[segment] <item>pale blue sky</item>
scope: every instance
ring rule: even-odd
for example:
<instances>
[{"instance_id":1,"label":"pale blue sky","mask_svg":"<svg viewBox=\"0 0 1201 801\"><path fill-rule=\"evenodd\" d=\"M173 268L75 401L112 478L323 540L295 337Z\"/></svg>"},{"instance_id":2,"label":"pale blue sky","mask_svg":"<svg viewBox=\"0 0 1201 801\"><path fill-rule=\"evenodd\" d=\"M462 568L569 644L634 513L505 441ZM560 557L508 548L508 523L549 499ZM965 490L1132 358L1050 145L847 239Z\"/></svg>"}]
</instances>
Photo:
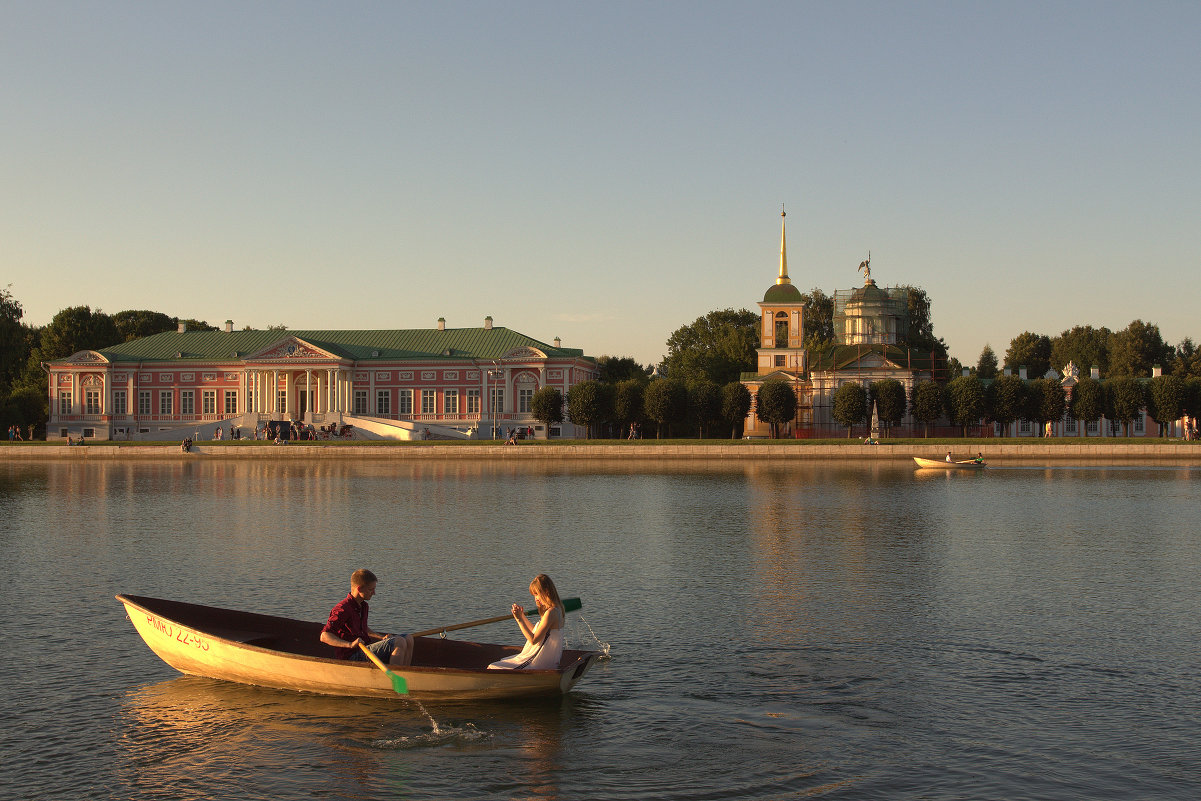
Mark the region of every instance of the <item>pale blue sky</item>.
<instances>
[{"instance_id":1,"label":"pale blue sky","mask_svg":"<svg viewBox=\"0 0 1201 801\"><path fill-rule=\"evenodd\" d=\"M754 308L777 273L780 204L788 208L790 274L801 290L850 288L862 282L856 268L870 249L878 283L922 285L932 297L935 328L960 360L973 364L986 341L1000 354L1023 329L1053 335L1075 323L1123 327L1136 317L1158 323L1167 341L1201 337L1197 320L1201 217L1201 4L1194 2L618 3L144 3L3 3L0 50L0 286L11 283L30 323L45 324L62 307L145 308L242 327L387 328L479 326L486 316L531 336L602 354L658 361L672 330L715 308Z\"/></svg>"}]
</instances>

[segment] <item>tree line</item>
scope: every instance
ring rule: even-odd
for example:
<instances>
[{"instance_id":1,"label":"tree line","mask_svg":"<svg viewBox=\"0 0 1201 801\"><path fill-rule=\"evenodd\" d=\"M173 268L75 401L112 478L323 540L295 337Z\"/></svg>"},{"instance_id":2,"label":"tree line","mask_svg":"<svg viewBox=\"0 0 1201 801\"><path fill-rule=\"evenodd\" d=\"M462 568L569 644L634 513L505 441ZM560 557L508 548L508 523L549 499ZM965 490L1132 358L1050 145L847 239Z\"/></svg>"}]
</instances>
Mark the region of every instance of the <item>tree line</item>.
<instances>
[{"instance_id":1,"label":"tree line","mask_svg":"<svg viewBox=\"0 0 1201 801\"><path fill-rule=\"evenodd\" d=\"M10 286L0 290L0 419L4 420L4 427L15 424L22 427L23 432L32 430L35 436L42 436L49 412L47 396L47 375L41 363L64 358L82 350L98 350L135 339L178 329L179 323L186 323L189 330L213 331L218 329L202 320L175 317L159 312L144 310L126 310L111 315L85 305L61 309L46 326L32 326L22 322L24 311L21 303L12 295Z\"/></svg>"}]
</instances>

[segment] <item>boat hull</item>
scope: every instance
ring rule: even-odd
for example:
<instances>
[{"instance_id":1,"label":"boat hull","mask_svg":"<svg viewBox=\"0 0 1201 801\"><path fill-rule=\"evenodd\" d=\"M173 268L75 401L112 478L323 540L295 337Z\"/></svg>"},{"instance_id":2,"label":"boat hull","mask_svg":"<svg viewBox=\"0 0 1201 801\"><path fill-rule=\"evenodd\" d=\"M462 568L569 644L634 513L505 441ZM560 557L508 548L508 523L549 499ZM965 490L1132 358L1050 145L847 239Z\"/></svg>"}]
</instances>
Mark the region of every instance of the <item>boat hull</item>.
<instances>
[{"instance_id":1,"label":"boat hull","mask_svg":"<svg viewBox=\"0 0 1201 801\"><path fill-rule=\"evenodd\" d=\"M117 595L136 630L155 654L181 673L261 686L333 695L396 697L390 678L371 663L333 658L333 649L318 642L322 624L137 596ZM486 664L517 652L516 647L420 637L415 641L413 666L391 669L405 678L411 695L420 698L467 699L494 699L557 696L569 691L601 654L594 651L565 651L558 670L487 670Z\"/></svg>"},{"instance_id":2,"label":"boat hull","mask_svg":"<svg viewBox=\"0 0 1201 801\"><path fill-rule=\"evenodd\" d=\"M912 457L918 468L935 469L980 469L985 467L985 463L973 460L969 460L948 462L944 460L930 459L919 457Z\"/></svg>"}]
</instances>

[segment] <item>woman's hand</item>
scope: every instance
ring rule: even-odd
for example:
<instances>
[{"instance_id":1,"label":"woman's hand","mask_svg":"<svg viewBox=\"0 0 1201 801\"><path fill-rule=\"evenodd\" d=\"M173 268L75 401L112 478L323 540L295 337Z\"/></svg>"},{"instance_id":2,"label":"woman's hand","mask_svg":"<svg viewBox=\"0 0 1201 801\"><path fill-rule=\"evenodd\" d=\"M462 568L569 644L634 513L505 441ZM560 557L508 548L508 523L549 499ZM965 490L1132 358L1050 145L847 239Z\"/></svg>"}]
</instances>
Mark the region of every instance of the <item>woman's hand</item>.
<instances>
[{"instance_id":1,"label":"woman's hand","mask_svg":"<svg viewBox=\"0 0 1201 801\"><path fill-rule=\"evenodd\" d=\"M515 619L519 619L524 613L523 607L519 604L514 603L511 607L511 614Z\"/></svg>"}]
</instances>

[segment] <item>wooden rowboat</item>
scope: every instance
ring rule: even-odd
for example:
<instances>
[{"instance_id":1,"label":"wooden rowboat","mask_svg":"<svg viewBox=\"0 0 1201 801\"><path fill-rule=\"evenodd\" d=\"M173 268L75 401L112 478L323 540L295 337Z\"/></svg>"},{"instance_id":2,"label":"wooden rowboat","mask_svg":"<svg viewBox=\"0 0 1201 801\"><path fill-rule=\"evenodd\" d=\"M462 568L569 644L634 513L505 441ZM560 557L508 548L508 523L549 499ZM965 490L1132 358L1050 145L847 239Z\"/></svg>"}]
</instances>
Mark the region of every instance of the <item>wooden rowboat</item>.
<instances>
[{"instance_id":1,"label":"wooden rowboat","mask_svg":"<svg viewBox=\"0 0 1201 801\"><path fill-rule=\"evenodd\" d=\"M985 463L974 459L948 462L944 460L930 459L914 456L913 458L918 468L941 469L977 469L985 467Z\"/></svg>"},{"instance_id":2,"label":"wooden rowboat","mask_svg":"<svg viewBox=\"0 0 1201 801\"><path fill-rule=\"evenodd\" d=\"M117 595L139 635L162 660L182 673L262 686L334 695L396 697L389 677L370 663L335 658L333 649L319 642L321 623L133 595ZM487 670L487 664L518 652L518 647L425 637L416 637L412 666L391 669L405 678L411 695L424 699L489 699L555 696L568 692L602 653L594 651L565 650L557 670Z\"/></svg>"}]
</instances>

